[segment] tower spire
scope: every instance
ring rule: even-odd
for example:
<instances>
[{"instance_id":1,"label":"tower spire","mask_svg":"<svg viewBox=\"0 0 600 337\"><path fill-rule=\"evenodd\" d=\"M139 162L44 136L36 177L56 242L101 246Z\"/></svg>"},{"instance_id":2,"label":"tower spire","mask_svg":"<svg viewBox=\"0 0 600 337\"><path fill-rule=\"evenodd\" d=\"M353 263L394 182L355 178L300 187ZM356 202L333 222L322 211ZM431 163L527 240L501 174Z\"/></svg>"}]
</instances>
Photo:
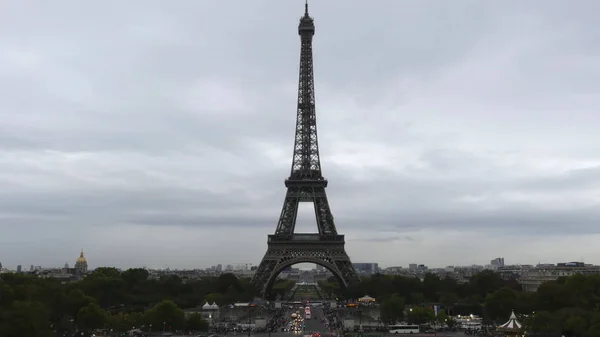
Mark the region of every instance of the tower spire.
<instances>
[{"instance_id":1,"label":"tower spire","mask_svg":"<svg viewBox=\"0 0 600 337\"><path fill-rule=\"evenodd\" d=\"M314 34L315 29L314 22L313 18L310 17L308 11L308 0L306 0L305 5L305 11L304 16L301 17L298 29L299 33L302 37L312 37Z\"/></svg>"}]
</instances>

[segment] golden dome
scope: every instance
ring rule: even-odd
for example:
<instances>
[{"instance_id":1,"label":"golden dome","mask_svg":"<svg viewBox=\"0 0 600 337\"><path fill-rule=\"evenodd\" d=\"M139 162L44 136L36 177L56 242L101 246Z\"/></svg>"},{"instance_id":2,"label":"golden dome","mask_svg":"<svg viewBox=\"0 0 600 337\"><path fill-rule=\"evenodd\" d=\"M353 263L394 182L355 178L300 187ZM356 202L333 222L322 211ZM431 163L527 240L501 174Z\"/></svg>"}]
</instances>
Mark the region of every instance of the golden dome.
<instances>
[{"instance_id":1,"label":"golden dome","mask_svg":"<svg viewBox=\"0 0 600 337\"><path fill-rule=\"evenodd\" d=\"M87 263L87 261L84 256L84 252L82 251L81 250L80 256L77 260L76 263Z\"/></svg>"}]
</instances>

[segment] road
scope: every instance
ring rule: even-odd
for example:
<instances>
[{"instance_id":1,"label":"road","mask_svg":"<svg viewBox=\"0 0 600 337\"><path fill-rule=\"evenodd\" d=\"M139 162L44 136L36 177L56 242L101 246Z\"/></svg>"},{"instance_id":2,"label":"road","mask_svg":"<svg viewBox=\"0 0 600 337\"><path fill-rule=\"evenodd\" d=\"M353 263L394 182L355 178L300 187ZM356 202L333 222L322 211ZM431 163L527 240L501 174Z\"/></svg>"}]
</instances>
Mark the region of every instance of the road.
<instances>
[{"instance_id":1,"label":"road","mask_svg":"<svg viewBox=\"0 0 600 337\"><path fill-rule=\"evenodd\" d=\"M251 332L250 335L252 337L302 337L317 332L321 333L324 337L330 335L330 331L321 320L324 318L324 313L322 308L316 307L312 307L312 319L303 321L305 324L304 331L291 332L277 332L265 333ZM248 333L234 332L230 332L225 335L218 334L219 337L233 337L231 336L244 337L249 336ZM303 310L299 310L303 316Z\"/></svg>"},{"instance_id":2,"label":"road","mask_svg":"<svg viewBox=\"0 0 600 337\"><path fill-rule=\"evenodd\" d=\"M270 334L258 333L252 333L252 336L271 337L302 337L313 333L318 332L324 335L328 335L330 333L329 330L322 321L324 317L323 308L313 307L312 310L312 318L304 321L305 325L304 327L304 331L290 332L275 332Z\"/></svg>"},{"instance_id":3,"label":"road","mask_svg":"<svg viewBox=\"0 0 600 337\"><path fill-rule=\"evenodd\" d=\"M305 320L305 331L310 332L329 333L329 328L326 327L322 321L324 317L323 309L319 307L312 307L312 319L308 320Z\"/></svg>"}]
</instances>

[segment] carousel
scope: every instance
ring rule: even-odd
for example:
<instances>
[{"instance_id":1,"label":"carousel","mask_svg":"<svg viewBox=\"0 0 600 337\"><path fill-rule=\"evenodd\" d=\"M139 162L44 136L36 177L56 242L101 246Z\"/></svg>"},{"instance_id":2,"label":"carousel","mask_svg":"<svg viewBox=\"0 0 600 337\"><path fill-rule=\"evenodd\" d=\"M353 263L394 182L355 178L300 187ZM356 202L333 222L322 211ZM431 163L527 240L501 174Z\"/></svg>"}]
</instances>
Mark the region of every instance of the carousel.
<instances>
[{"instance_id":1,"label":"carousel","mask_svg":"<svg viewBox=\"0 0 600 337\"><path fill-rule=\"evenodd\" d=\"M518 321L514 311L512 311L508 321L505 323L497 327L496 330L498 333L504 336L519 337L524 335L522 324Z\"/></svg>"},{"instance_id":2,"label":"carousel","mask_svg":"<svg viewBox=\"0 0 600 337\"><path fill-rule=\"evenodd\" d=\"M366 295L358 299L358 302L365 304L370 303L376 302L376 299L372 297L368 296L370 295Z\"/></svg>"}]
</instances>

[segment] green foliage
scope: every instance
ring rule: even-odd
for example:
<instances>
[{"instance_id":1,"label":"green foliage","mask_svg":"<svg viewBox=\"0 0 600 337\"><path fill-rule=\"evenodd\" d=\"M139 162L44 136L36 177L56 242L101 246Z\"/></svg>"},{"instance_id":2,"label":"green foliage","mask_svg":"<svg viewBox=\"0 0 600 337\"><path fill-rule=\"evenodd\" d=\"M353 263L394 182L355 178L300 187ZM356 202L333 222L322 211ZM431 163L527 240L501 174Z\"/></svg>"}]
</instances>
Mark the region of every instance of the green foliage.
<instances>
[{"instance_id":1,"label":"green foliage","mask_svg":"<svg viewBox=\"0 0 600 337\"><path fill-rule=\"evenodd\" d=\"M167 275L153 280L144 269L132 269L122 272L113 268L98 268L81 281L65 284L53 279L46 279L24 274L2 274L0 280L0 337L51 336L54 329L60 334L104 328L119 332L152 324L156 331L166 328L206 331L209 325L198 314L185 315L184 309L199 307L205 302L215 302L219 305L251 301L255 294L249 279L240 279L231 274L194 280ZM453 279L427 274L422 280L412 277L377 275L363 279L360 284L343 291L335 279L319 283L325 295L342 299L362 297L367 294L377 299L380 305L382 319L389 323L406 320L413 323L442 322L452 326L453 322L448 316L475 314L483 317L489 323L503 323L512 311L525 316L520 318L530 333L561 333L567 337L582 336L589 337L600 336L600 275L577 275L542 284L536 293L523 292L515 280L504 280L496 273L486 271L472 276L468 282L460 283ZM273 293L285 294L294 286L294 282L279 280L273 286ZM442 307L437 316L433 315L433 304Z\"/></svg>"},{"instance_id":2,"label":"green foliage","mask_svg":"<svg viewBox=\"0 0 600 337\"><path fill-rule=\"evenodd\" d=\"M176 305L172 300L166 300L159 303L146 312L144 318L144 322L148 325L152 324L152 325L157 327L165 324L173 329L183 329L185 326L185 314L183 310Z\"/></svg>"},{"instance_id":3,"label":"green foliage","mask_svg":"<svg viewBox=\"0 0 600 337\"><path fill-rule=\"evenodd\" d=\"M26 301L15 301L9 306L8 310L2 310L0 317L0 336L13 337L26 337L35 336L44 337L53 335L49 322L49 314L47 309L42 303Z\"/></svg>"},{"instance_id":4,"label":"green foliage","mask_svg":"<svg viewBox=\"0 0 600 337\"><path fill-rule=\"evenodd\" d=\"M484 303L487 310L488 317L495 321L501 321L506 318L506 313L509 313L516 308L517 308L519 299L519 293L513 289L507 287L503 287L487 295Z\"/></svg>"},{"instance_id":5,"label":"green foliage","mask_svg":"<svg viewBox=\"0 0 600 337\"><path fill-rule=\"evenodd\" d=\"M388 324L392 324L402 321L404 317L404 312L405 300L397 294L395 294L381 302L380 307L380 313L382 321Z\"/></svg>"},{"instance_id":6,"label":"green foliage","mask_svg":"<svg viewBox=\"0 0 600 337\"><path fill-rule=\"evenodd\" d=\"M435 318L434 309L427 307L414 307L409 309L408 314L408 322L411 324L423 324L433 322Z\"/></svg>"},{"instance_id":7,"label":"green foliage","mask_svg":"<svg viewBox=\"0 0 600 337\"><path fill-rule=\"evenodd\" d=\"M337 281L333 278L319 284L324 293L340 298L358 298L367 294L378 299L380 303L395 295L403 299L406 306L423 306L427 307L433 304L438 304L451 309L451 315L464 314L483 314L482 305L488 295L502 288L512 289L520 294L521 287L515 280L503 280L499 274L489 271L484 271L473 276L468 283L459 283L454 279L447 277L441 278L433 274L426 274L422 281L414 277L393 276L376 274L371 277L364 277L359 285L345 291L339 288ZM503 316L508 315L504 312Z\"/></svg>"},{"instance_id":8,"label":"green foliage","mask_svg":"<svg viewBox=\"0 0 600 337\"><path fill-rule=\"evenodd\" d=\"M484 271L474 275L464 284L450 278L442 278L427 273L422 280L412 277L377 275L363 278L360 284L344 292L333 278L319 284L321 288L326 294L340 298L358 298L368 294L376 298L380 305L382 321L390 323L404 320L418 324L427 322L442 321L451 326L455 323L448 316L475 314L484 318L484 323L501 324L507 320L512 310L523 316L522 320L529 332L536 333L560 333L567 337L573 336L600 337L600 275L575 275L543 283L535 293L523 292L519 284L514 280L503 280L499 274L490 271ZM432 305L438 305L441 309L436 317L433 312Z\"/></svg>"},{"instance_id":9,"label":"green foliage","mask_svg":"<svg viewBox=\"0 0 600 337\"><path fill-rule=\"evenodd\" d=\"M208 330L209 326L208 322L204 320L200 314L193 313L195 314L190 314L186 319L186 329L190 331L201 331L203 332Z\"/></svg>"},{"instance_id":10,"label":"green foliage","mask_svg":"<svg viewBox=\"0 0 600 337\"><path fill-rule=\"evenodd\" d=\"M130 269L122 272L114 268L99 268L88 274L84 280L72 283L62 284L57 280L42 278L26 274L2 274L0 278L0 337L38 336L45 337L54 329L59 333L71 333L75 331L88 331L101 328L123 331L151 324L158 329L163 329L163 322L168 327L181 329L190 328L200 331L207 330L208 324L198 315L191 315L186 319L183 309L199 307L206 301L224 305L236 302L250 302L254 297L255 288L250 284L249 279L239 279L232 274L225 274L218 277L206 277L199 280L182 279L176 276L164 276L159 279L150 279L147 271L143 269ZM288 283L281 289L290 289L293 285Z\"/></svg>"},{"instance_id":11,"label":"green foliage","mask_svg":"<svg viewBox=\"0 0 600 337\"><path fill-rule=\"evenodd\" d=\"M103 328L106 324L108 320L108 316L106 312L97 305L99 304L93 302L82 308L77 312L76 321L78 325L79 329L84 331Z\"/></svg>"}]
</instances>

